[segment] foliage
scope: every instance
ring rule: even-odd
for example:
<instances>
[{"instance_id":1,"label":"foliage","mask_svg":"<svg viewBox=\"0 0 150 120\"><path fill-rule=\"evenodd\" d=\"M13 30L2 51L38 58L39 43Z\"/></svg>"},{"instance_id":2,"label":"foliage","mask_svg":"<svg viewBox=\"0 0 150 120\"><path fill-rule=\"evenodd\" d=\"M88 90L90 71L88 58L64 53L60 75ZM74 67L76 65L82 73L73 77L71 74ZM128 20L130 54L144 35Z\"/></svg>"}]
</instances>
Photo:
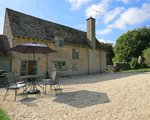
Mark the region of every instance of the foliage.
<instances>
[{"instance_id":1,"label":"foliage","mask_svg":"<svg viewBox=\"0 0 150 120\"><path fill-rule=\"evenodd\" d=\"M131 69L137 69L138 67L138 59L133 57L132 58L130 64Z\"/></svg>"},{"instance_id":2,"label":"foliage","mask_svg":"<svg viewBox=\"0 0 150 120\"><path fill-rule=\"evenodd\" d=\"M114 50L115 56L113 59L113 62L130 62L132 57L138 58L141 54L142 56L142 51L148 47L150 42L150 32L149 34L150 29L149 29L145 27L141 28L140 27L137 31L136 29L129 31L125 33L117 39L116 44L114 47L113 52Z\"/></svg>"},{"instance_id":3,"label":"foliage","mask_svg":"<svg viewBox=\"0 0 150 120\"><path fill-rule=\"evenodd\" d=\"M4 43L1 39L0 42L0 52L4 54L6 57L7 55L7 51L4 45Z\"/></svg>"},{"instance_id":4,"label":"foliage","mask_svg":"<svg viewBox=\"0 0 150 120\"><path fill-rule=\"evenodd\" d=\"M112 58L114 57L113 46L111 45L114 45L110 43L106 43L106 59L107 65L113 65Z\"/></svg>"},{"instance_id":5,"label":"foliage","mask_svg":"<svg viewBox=\"0 0 150 120\"><path fill-rule=\"evenodd\" d=\"M10 119L6 113L6 112L1 109L0 110L0 120L10 120Z\"/></svg>"},{"instance_id":6,"label":"foliage","mask_svg":"<svg viewBox=\"0 0 150 120\"><path fill-rule=\"evenodd\" d=\"M143 53L143 57L145 58L145 62L149 65L150 65L150 48L148 48L144 50Z\"/></svg>"},{"instance_id":7,"label":"foliage","mask_svg":"<svg viewBox=\"0 0 150 120\"><path fill-rule=\"evenodd\" d=\"M112 72L116 72L116 70L115 66L111 65L110 64L107 68L107 72L110 72L108 73Z\"/></svg>"}]
</instances>

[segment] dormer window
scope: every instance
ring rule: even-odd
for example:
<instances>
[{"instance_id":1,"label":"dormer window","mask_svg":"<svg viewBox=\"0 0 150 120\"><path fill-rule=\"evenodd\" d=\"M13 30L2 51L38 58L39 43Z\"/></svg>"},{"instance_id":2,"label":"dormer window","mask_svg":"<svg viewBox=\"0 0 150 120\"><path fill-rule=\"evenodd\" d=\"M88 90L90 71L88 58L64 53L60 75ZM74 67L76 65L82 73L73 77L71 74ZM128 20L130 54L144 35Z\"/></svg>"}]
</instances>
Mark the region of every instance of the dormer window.
<instances>
[{"instance_id":1,"label":"dormer window","mask_svg":"<svg viewBox=\"0 0 150 120\"><path fill-rule=\"evenodd\" d=\"M55 46L60 46L60 47L64 46L64 36L55 35L54 38L55 42Z\"/></svg>"},{"instance_id":2,"label":"dormer window","mask_svg":"<svg viewBox=\"0 0 150 120\"><path fill-rule=\"evenodd\" d=\"M64 40L55 39L55 46L62 46L60 47L64 46Z\"/></svg>"}]
</instances>

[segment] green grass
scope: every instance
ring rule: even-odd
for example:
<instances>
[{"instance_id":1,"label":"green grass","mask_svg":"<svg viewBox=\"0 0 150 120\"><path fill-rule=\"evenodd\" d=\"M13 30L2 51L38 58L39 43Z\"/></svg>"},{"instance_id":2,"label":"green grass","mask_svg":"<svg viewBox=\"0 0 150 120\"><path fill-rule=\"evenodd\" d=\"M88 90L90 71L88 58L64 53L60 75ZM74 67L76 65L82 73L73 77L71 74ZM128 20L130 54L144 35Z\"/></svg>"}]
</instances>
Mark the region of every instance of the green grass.
<instances>
[{"instance_id":1,"label":"green grass","mask_svg":"<svg viewBox=\"0 0 150 120\"><path fill-rule=\"evenodd\" d=\"M10 119L7 114L4 110L0 109L0 120L10 120Z\"/></svg>"},{"instance_id":2,"label":"green grass","mask_svg":"<svg viewBox=\"0 0 150 120\"><path fill-rule=\"evenodd\" d=\"M140 68L142 69L138 69L126 70L121 71L123 72L150 72L150 68Z\"/></svg>"}]
</instances>

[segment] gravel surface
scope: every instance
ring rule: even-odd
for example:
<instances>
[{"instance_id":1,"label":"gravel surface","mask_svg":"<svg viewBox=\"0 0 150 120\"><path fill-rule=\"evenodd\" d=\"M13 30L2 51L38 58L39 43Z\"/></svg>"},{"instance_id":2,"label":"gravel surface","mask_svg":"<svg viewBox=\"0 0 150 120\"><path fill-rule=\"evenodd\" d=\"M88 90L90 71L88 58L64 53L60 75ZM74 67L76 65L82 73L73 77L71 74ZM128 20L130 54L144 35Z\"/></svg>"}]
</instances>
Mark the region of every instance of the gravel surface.
<instances>
[{"instance_id":1,"label":"gravel surface","mask_svg":"<svg viewBox=\"0 0 150 120\"><path fill-rule=\"evenodd\" d=\"M55 91L51 92L49 86L47 86L47 94L45 95L42 89L38 88L41 92L40 96L32 95L28 95L28 97L21 93L23 89L18 90L19 94L15 103L14 98L14 91L9 91L8 95L5 101L3 100L6 90L6 89L0 87L0 107L5 110L6 110L8 114L12 120L117 120L115 119L122 120L150 120L150 72L133 72L127 73L120 72L116 73L110 73L94 75L78 76L70 78L61 78L60 84L63 92L58 91L59 95L55 96Z\"/></svg>"}]
</instances>

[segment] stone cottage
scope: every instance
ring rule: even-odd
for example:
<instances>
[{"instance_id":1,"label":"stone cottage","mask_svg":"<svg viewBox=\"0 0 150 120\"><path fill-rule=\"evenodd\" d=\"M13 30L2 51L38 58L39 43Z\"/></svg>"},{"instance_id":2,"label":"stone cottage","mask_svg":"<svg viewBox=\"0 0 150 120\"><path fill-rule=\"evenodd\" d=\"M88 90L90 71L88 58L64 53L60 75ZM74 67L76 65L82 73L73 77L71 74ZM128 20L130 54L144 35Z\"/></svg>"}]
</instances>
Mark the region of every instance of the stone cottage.
<instances>
[{"instance_id":1,"label":"stone cottage","mask_svg":"<svg viewBox=\"0 0 150 120\"><path fill-rule=\"evenodd\" d=\"M66 76L67 75L79 75L94 74L98 74L106 71L106 54L105 50L98 40L95 37L95 19L91 17L87 20L87 32L85 32L69 27L48 21L38 18L22 13L6 8L5 14L4 29L3 34L7 36L9 43L10 47L13 47L19 44L23 44L27 43L36 42L41 44L46 45L53 49L57 51L57 53L51 53L46 55L40 54L35 54L35 61L33 61L33 54L24 54L16 52L12 52L13 57L12 60L12 72L19 73L20 75L35 74L45 74L47 70L49 74L54 69L62 71L62 75ZM32 67L34 63L35 65L34 69L35 73L33 73L33 69Z\"/></svg>"}]
</instances>

